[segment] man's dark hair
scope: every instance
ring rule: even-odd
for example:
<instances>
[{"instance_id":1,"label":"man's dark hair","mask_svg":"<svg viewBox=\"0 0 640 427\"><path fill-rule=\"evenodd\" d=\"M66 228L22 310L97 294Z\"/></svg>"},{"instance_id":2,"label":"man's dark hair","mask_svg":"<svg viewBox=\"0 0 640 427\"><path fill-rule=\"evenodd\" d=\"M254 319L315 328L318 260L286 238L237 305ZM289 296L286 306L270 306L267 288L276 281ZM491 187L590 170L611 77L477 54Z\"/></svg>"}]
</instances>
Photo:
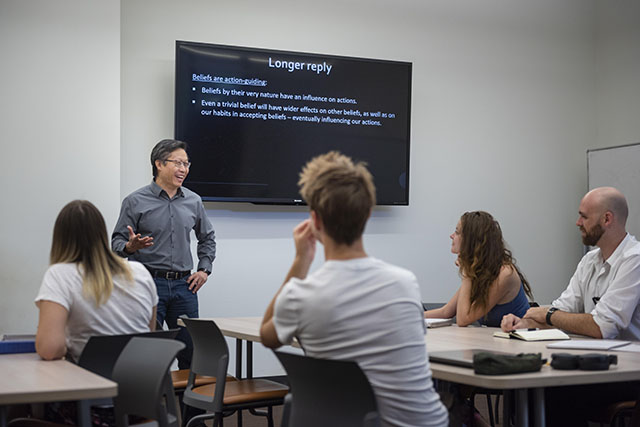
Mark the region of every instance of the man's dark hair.
<instances>
[{"instance_id":1,"label":"man's dark hair","mask_svg":"<svg viewBox=\"0 0 640 427\"><path fill-rule=\"evenodd\" d=\"M157 143L152 150L150 157L154 179L156 178L158 173L157 168L155 164L156 160L166 161L172 152L178 149L182 149L187 151L187 144L182 141L170 139L164 139Z\"/></svg>"}]
</instances>

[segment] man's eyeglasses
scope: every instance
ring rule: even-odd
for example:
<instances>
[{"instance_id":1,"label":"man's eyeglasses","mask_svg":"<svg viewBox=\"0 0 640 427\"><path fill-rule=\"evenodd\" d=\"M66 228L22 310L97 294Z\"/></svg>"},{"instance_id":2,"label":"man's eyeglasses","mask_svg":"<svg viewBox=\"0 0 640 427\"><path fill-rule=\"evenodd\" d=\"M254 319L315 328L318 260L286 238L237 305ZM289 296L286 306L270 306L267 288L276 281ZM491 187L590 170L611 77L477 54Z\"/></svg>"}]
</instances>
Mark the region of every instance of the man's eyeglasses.
<instances>
[{"instance_id":1,"label":"man's eyeglasses","mask_svg":"<svg viewBox=\"0 0 640 427\"><path fill-rule=\"evenodd\" d=\"M178 168L184 167L185 169L189 169L191 165L191 162L185 162L178 160L174 160L168 159L164 161L167 162L172 162Z\"/></svg>"}]
</instances>

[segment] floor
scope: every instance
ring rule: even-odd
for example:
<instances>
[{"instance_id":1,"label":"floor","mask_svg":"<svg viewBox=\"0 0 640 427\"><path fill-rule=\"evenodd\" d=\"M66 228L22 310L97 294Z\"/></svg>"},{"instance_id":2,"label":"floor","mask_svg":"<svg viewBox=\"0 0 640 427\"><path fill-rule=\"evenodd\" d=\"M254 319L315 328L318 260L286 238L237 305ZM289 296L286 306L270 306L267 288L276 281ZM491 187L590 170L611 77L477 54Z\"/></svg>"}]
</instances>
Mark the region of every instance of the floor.
<instances>
[{"instance_id":1,"label":"floor","mask_svg":"<svg viewBox=\"0 0 640 427\"><path fill-rule=\"evenodd\" d=\"M242 427L266 427L267 423L266 418L252 415L247 411L243 411L243 420ZM479 395L476 397L475 406L478 411L488 426L489 424L489 418L486 399L485 395ZM273 408L274 420L274 424L276 427L280 426L282 417L282 406L278 406ZM233 415L224 419L224 427L237 427L237 416ZM500 400L498 422L494 424L497 427L505 426L502 416L502 400ZM589 423L590 427L598 427L600 424ZM212 422L210 421L206 422L207 427L212 426ZM494 407L495 405L495 395L492 399ZM476 426L480 424L481 425L483 423L476 423Z\"/></svg>"},{"instance_id":2,"label":"floor","mask_svg":"<svg viewBox=\"0 0 640 427\"><path fill-rule=\"evenodd\" d=\"M267 422L266 417L259 416L255 416L251 414L247 411L243 411L242 422L242 427L267 427ZM273 408L274 422L274 426L280 426L282 417L282 406L278 406ZM224 427L237 427L237 415L233 415L224 419ZM210 427L213 423L205 423Z\"/></svg>"}]
</instances>

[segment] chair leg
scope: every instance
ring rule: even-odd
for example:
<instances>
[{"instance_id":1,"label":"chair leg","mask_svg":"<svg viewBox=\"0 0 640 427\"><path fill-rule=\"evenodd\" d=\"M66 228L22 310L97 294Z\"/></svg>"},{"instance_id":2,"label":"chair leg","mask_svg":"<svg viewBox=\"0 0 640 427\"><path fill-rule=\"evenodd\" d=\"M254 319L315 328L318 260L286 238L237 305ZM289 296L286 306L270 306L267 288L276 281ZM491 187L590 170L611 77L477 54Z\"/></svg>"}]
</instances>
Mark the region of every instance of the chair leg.
<instances>
[{"instance_id":1,"label":"chair leg","mask_svg":"<svg viewBox=\"0 0 640 427\"><path fill-rule=\"evenodd\" d=\"M273 413L272 406L268 406L267 410L268 412L267 418L268 420L268 427L274 427L273 417Z\"/></svg>"},{"instance_id":2,"label":"chair leg","mask_svg":"<svg viewBox=\"0 0 640 427\"><path fill-rule=\"evenodd\" d=\"M494 416L493 414L492 403L491 395L488 393L486 395L487 403L487 407L489 416L490 424L493 427L495 427Z\"/></svg>"},{"instance_id":3,"label":"chair leg","mask_svg":"<svg viewBox=\"0 0 640 427\"><path fill-rule=\"evenodd\" d=\"M222 413L216 413L214 419L213 423L213 427L223 427L223 420L224 418Z\"/></svg>"},{"instance_id":4,"label":"chair leg","mask_svg":"<svg viewBox=\"0 0 640 427\"><path fill-rule=\"evenodd\" d=\"M190 418L185 427L192 427L196 425L201 421L203 421L209 419L214 419L214 427L216 424L216 420L218 416L219 415L221 419L223 414L217 414L206 413L204 414L197 415Z\"/></svg>"}]
</instances>

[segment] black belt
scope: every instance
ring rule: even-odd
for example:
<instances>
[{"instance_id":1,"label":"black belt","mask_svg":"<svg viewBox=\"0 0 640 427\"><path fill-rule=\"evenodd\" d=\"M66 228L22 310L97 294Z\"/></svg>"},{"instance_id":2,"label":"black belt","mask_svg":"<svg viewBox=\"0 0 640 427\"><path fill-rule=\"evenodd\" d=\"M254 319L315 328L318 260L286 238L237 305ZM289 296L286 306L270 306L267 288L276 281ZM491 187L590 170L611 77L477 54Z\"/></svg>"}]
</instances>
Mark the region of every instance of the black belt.
<instances>
[{"instance_id":1,"label":"black belt","mask_svg":"<svg viewBox=\"0 0 640 427\"><path fill-rule=\"evenodd\" d=\"M161 278L169 280L175 280L180 279L191 274L191 271L178 271L160 270L156 270L147 268L151 274L155 278Z\"/></svg>"}]
</instances>

